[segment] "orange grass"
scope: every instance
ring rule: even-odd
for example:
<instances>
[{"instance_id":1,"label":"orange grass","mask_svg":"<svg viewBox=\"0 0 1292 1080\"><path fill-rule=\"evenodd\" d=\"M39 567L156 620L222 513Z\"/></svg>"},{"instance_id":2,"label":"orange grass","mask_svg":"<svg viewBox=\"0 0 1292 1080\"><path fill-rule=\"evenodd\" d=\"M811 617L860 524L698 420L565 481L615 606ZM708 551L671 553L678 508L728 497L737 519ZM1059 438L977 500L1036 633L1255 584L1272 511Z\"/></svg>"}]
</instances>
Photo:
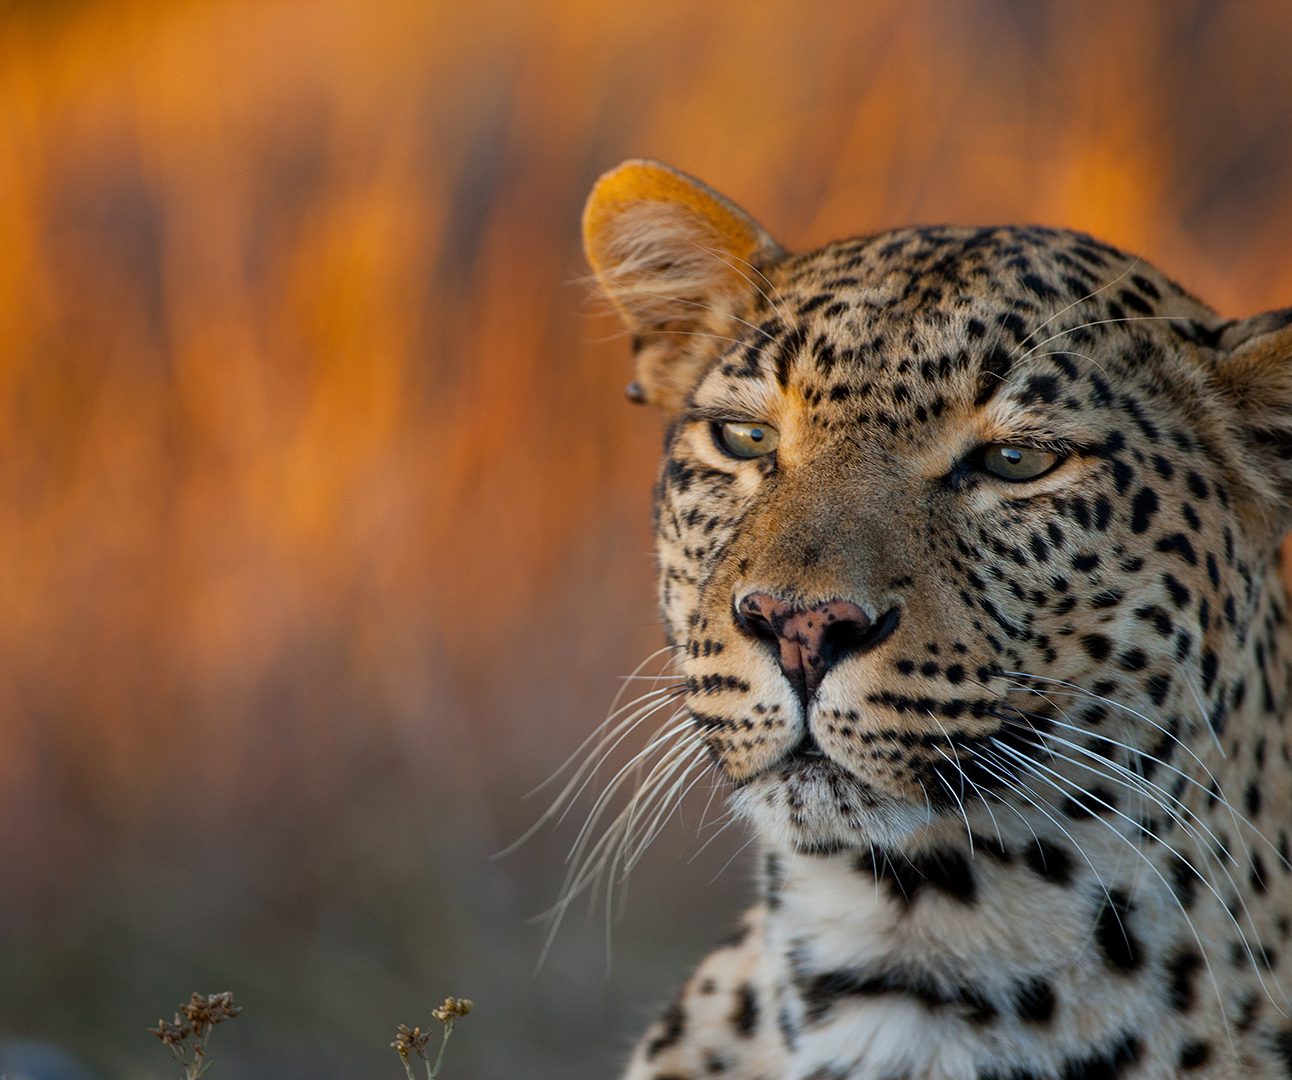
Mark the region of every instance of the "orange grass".
<instances>
[{"instance_id":1,"label":"orange grass","mask_svg":"<svg viewBox=\"0 0 1292 1080\"><path fill-rule=\"evenodd\" d=\"M1035 221L1081 227L1146 255L1232 316L1292 303L1292 24L1283 0L1221 6L1165 0L1118 3L651 3L317 0L104 1L0 8L0 408L0 862L9 868L3 899L39 926L50 905L76 919L68 887L170 822L177 800L202 799L212 834L247 826L228 807L251 800L269 829L310 831L278 803L286 785L300 814L324 812L340 790L385 783L391 757L452 763L435 789L446 799L467 786L494 803L541 776L603 711L612 674L652 647L646 502L657 435L653 419L620 404L628 367L613 319L591 316L576 239L579 205L595 174L627 156L657 155L707 179L756 214L791 247L911 221ZM551 699L552 729L527 730L536 703ZM509 683L521 655L539 681Z\"/></svg>"}]
</instances>

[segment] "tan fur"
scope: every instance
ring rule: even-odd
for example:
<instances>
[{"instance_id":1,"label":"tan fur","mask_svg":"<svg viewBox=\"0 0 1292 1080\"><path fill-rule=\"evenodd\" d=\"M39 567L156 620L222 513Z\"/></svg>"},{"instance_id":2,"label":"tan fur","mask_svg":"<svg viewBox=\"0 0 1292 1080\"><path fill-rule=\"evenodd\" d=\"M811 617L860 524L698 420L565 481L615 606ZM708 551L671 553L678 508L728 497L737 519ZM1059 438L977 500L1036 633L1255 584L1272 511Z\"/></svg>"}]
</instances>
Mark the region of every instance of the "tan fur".
<instances>
[{"instance_id":1,"label":"tan fur","mask_svg":"<svg viewBox=\"0 0 1292 1080\"><path fill-rule=\"evenodd\" d=\"M694 744L705 749L762 842L766 889L742 944L714 952L633 1057L630 1080L677 1080L718 1074L748 1080L1039 1080L1044 1077L1292 1077L1289 821L1292 817L1287 596L1275 564L1292 486L1292 316L1286 311L1228 323L1146 263L1077 233L1033 228L899 230L788 256L732 204L668 169L668 185L629 182L638 163L590 202L593 268L645 341L640 375L670 420L657 506L661 607L670 642L683 657ZM751 594L791 611L861 611L811 644L828 670L808 689L797 690L769 637L781 631L740 614ZM1058 463L1036 479L1004 480L983 464L995 444L1046 449ZM772 425L780 435L774 454L742 460L721 445L725 420Z\"/></svg>"}]
</instances>

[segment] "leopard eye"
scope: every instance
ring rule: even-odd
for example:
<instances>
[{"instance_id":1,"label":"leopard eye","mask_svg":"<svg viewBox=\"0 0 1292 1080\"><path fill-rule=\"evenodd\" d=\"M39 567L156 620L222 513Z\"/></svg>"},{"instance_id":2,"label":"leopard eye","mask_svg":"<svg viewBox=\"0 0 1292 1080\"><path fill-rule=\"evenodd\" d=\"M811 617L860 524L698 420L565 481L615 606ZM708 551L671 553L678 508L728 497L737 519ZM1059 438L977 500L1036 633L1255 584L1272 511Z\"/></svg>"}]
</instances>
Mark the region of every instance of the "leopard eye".
<instances>
[{"instance_id":1,"label":"leopard eye","mask_svg":"<svg viewBox=\"0 0 1292 1080\"><path fill-rule=\"evenodd\" d=\"M1004 479L1017 482L1035 479L1050 471L1059 462L1059 455L1050 451L1032 447L997 444L990 444L980 451L979 464L982 469Z\"/></svg>"},{"instance_id":2,"label":"leopard eye","mask_svg":"<svg viewBox=\"0 0 1292 1080\"><path fill-rule=\"evenodd\" d=\"M722 422L714 424L714 434L716 442L724 452L734 457L745 459L764 456L774 451L778 445L779 433L776 428L766 424L751 422Z\"/></svg>"}]
</instances>

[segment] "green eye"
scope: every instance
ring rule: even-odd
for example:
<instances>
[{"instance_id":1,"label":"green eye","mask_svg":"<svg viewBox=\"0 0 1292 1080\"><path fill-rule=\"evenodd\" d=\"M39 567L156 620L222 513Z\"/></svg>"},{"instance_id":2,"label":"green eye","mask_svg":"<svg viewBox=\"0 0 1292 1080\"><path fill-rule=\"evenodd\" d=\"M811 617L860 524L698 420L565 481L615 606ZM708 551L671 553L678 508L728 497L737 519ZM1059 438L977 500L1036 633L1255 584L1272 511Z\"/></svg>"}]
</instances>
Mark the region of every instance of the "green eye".
<instances>
[{"instance_id":1,"label":"green eye","mask_svg":"<svg viewBox=\"0 0 1292 1080\"><path fill-rule=\"evenodd\" d=\"M1035 479L1050 471L1059 460L1059 454L1039 448L1001 444L990 444L980 451L980 467L998 477L1012 481L1025 481Z\"/></svg>"},{"instance_id":2,"label":"green eye","mask_svg":"<svg viewBox=\"0 0 1292 1080\"><path fill-rule=\"evenodd\" d=\"M715 440L724 452L734 457L746 459L764 456L774 451L778 445L779 434L776 428L766 424L750 422L722 422L714 424L713 428Z\"/></svg>"}]
</instances>

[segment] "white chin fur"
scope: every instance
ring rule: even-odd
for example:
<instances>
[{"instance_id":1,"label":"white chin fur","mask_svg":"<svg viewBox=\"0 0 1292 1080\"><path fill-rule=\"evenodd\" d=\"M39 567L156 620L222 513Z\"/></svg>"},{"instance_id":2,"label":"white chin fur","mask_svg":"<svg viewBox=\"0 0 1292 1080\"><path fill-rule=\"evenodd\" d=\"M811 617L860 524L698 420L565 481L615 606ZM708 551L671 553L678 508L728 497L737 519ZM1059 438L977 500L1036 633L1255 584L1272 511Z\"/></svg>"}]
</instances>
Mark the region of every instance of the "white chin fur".
<instances>
[{"instance_id":1,"label":"white chin fur","mask_svg":"<svg viewBox=\"0 0 1292 1080\"><path fill-rule=\"evenodd\" d=\"M824 780L796 780L799 807L791 813L785 780L775 775L759 777L732 793L730 804L736 815L750 822L762 838L776 847L808 851L838 847L895 846L933 818L927 807L900 803L886 799L852 807L847 814L839 812L835 798Z\"/></svg>"}]
</instances>

